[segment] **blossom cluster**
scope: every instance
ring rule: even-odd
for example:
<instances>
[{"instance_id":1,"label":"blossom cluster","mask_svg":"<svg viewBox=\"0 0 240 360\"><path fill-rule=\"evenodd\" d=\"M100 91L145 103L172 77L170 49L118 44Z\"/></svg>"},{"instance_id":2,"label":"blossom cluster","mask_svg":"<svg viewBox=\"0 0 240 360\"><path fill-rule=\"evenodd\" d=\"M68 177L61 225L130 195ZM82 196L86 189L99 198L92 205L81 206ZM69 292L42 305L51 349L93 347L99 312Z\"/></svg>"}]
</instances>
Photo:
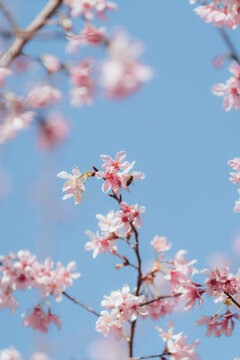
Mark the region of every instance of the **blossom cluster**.
<instances>
[{"instance_id":1,"label":"blossom cluster","mask_svg":"<svg viewBox=\"0 0 240 360\"><path fill-rule=\"evenodd\" d=\"M19 306L13 292L17 290L25 291L27 289L39 289L42 300L46 299L51 295L53 295L56 301L61 301L64 291L73 284L73 280L78 278L81 274L73 272L76 267L76 263L73 261L68 264L66 268L59 262L56 265L56 269L53 268L54 264L52 260L48 258L42 263L38 262L35 255L33 255L28 251L20 250L16 255L11 253L7 256L1 256L0 275L0 308L3 310L9 307L13 313L18 306ZM52 321L60 328L60 319L55 315L51 314L50 307L47 313L45 313L42 307L43 301L41 305L36 306L29 314L23 323L26 326L30 326L43 332L47 332L48 326Z\"/></svg>"},{"instance_id":2,"label":"blossom cluster","mask_svg":"<svg viewBox=\"0 0 240 360\"><path fill-rule=\"evenodd\" d=\"M174 328L172 322L168 322L168 331L164 331L160 326L155 327L159 331L159 335L166 344L164 352L164 355L170 355L170 360L177 360L181 359L190 360L196 360L200 359L198 355L195 351L197 346L198 346L200 341L196 340L191 344L186 343L186 341L187 337L181 332L176 334L173 332Z\"/></svg>"},{"instance_id":3,"label":"blossom cluster","mask_svg":"<svg viewBox=\"0 0 240 360\"><path fill-rule=\"evenodd\" d=\"M206 23L212 23L216 26L219 27L223 25L231 29L235 29L236 27L240 25L240 4L239 0L214 0L209 4L205 5L201 5L195 8L195 12L202 18L204 19ZM195 3L196 1L190 0L190 3Z\"/></svg>"},{"instance_id":4,"label":"blossom cluster","mask_svg":"<svg viewBox=\"0 0 240 360\"><path fill-rule=\"evenodd\" d=\"M234 184L239 184L240 182L240 158L234 158L233 160L229 160L228 163L232 168L236 172L231 172L230 174L231 176L229 180ZM235 204L233 211L236 213L240 212L240 199L236 201ZM240 194L240 189L238 189L238 193Z\"/></svg>"},{"instance_id":5,"label":"blossom cluster","mask_svg":"<svg viewBox=\"0 0 240 360\"><path fill-rule=\"evenodd\" d=\"M237 111L240 107L240 65L235 61L233 61L230 66L229 71L235 76L229 77L231 78L225 82L227 83L220 83L212 87L212 91L214 95L220 96L224 96L223 102L223 106L225 110L226 111L230 111L234 105Z\"/></svg>"},{"instance_id":6,"label":"blossom cluster","mask_svg":"<svg viewBox=\"0 0 240 360\"><path fill-rule=\"evenodd\" d=\"M74 196L76 206L77 205L80 204L82 199L82 195L85 191L84 183L89 177L93 177L104 180L102 187L103 192L109 192L111 189L115 195L119 194L121 189L129 190L129 185L135 180L141 180L145 178L144 174L138 171L131 171L135 163L135 161L130 164L128 161L124 161L127 155L125 151L121 151L116 154L115 160L107 155L101 155L101 159L105 162L102 166L104 171L99 171L94 167L95 171L85 171L82 175L78 167L73 167L72 171L73 175L63 171L57 174L58 177L62 178L67 180L63 187L63 191L67 193L63 198L64 200ZM139 217L139 213L136 208L129 209L123 202L122 206L122 210L126 215L131 213L132 217L137 219ZM143 208L140 212L144 212Z\"/></svg>"},{"instance_id":7,"label":"blossom cluster","mask_svg":"<svg viewBox=\"0 0 240 360\"><path fill-rule=\"evenodd\" d=\"M144 295L136 296L130 293L130 289L128 285L124 285L122 290L117 290L111 292L110 296L104 296L104 300L100 304L106 309L111 310L111 312L105 310L101 312L101 316L97 319L96 326L96 330L103 333L106 337L110 333L114 335L116 339L120 340L122 336L124 322L129 321L133 321L137 319L138 315L142 316L146 315L146 310L142 304L144 299Z\"/></svg>"}]
</instances>

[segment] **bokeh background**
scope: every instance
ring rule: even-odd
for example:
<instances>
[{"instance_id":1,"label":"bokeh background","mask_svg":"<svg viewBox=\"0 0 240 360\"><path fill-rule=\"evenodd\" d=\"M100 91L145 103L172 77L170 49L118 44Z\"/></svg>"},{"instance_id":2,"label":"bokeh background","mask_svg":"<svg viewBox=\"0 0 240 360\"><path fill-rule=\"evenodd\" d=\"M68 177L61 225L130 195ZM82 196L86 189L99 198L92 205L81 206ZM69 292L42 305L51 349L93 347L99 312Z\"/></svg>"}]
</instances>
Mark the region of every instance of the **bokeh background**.
<instances>
[{"instance_id":1,"label":"bokeh background","mask_svg":"<svg viewBox=\"0 0 240 360\"><path fill-rule=\"evenodd\" d=\"M173 245L171 253L175 254L180 248L188 250L188 259L198 259L197 269L202 269L225 254L235 272L238 267L240 254L234 245L240 233L239 214L233 214L234 201L238 199L237 188L228 181L230 169L226 161L240 155L239 135L240 131L239 113L233 110L229 113L223 111L221 99L212 95L210 89L213 84L224 81L229 77L228 64L218 70L213 67L212 59L228 51L215 28L199 19L187 1L131 0L118 0L119 10L109 14L108 30L120 25L126 28L132 38L141 40L145 45L146 51L141 59L154 69L154 78L137 93L124 100L112 101L102 97L97 99L94 106L77 109L70 108L67 99L58 109L65 113L71 124L72 132L63 146L56 151L43 153L36 146L36 129L33 123L28 131L19 133L16 139L1 147L1 161L2 181L9 184L8 192L3 191L0 207L0 222L1 236L0 253L16 252L20 249L28 249L42 259L49 255L65 264L73 259L77 261L82 276L68 292L99 311L103 295L128 283L132 288L135 284L135 274L133 269L115 270L115 259L103 254L92 260L91 253L84 250L84 245L87 240L84 229L97 230L96 213L106 214L109 209L117 209L115 202L101 192L101 182L88 180L87 193L91 200L83 199L81 206L74 206L73 200L61 201L63 180L56 178L56 173L63 170L70 172L73 165L79 166L82 171L90 169L91 164L100 167L99 154L115 155L118 150L126 150L129 161L137 160L135 169L145 172L146 180L136 184L123 196L126 201L146 206L147 210L144 216L144 226L140 231L140 247L146 267L155 255L149 243L156 234L166 236ZM28 359L33 351L47 352L53 359L106 359L110 348L104 349L105 355L100 357L99 350L103 336L95 331L95 317L66 299L59 303L52 302L53 313L60 314L62 321L62 331L50 326L48 335L39 335L31 329L22 327L20 316L26 309L35 305L38 300L37 294L29 292L17 295L21 306L13 316L9 311L1 312L1 326L0 349L13 345ZM178 313L168 318L175 321L176 332L183 331L191 341L197 338L202 339L198 351L201 359L211 359L214 355L220 360L232 359L240 356L238 323L232 337L209 339L205 335L206 327L195 327L194 323L201 314L213 315L220 306L212 303L211 299L199 310ZM166 325L166 319L155 321L139 321L135 345L135 356L162 353L163 344L155 329L156 325ZM7 4L21 26L25 26L47 1L11 0ZM27 73L18 76L18 83L9 77L6 85L20 95L39 80L37 69L33 67ZM39 54L40 50L59 56L64 52L65 39L51 42L32 41L26 48L26 53ZM67 96L69 84L65 77L56 78L56 84ZM79 60L89 53L98 57L104 55L97 50L82 49L77 56ZM229 33L238 45L240 33L236 30ZM1 25L6 26L1 16Z\"/></svg>"}]
</instances>

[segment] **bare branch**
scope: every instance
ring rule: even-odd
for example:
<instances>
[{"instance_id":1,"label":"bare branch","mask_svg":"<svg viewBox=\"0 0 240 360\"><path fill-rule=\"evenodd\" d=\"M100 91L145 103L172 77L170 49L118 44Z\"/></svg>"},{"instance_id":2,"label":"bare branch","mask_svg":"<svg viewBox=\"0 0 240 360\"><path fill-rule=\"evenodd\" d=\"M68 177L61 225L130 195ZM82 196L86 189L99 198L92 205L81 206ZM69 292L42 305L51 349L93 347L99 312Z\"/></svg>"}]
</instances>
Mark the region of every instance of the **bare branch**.
<instances>
[{"instance_id":1,"label":"bare branch","mask_svg":"<svg viewBox=\"0 0 240 360\"><path fill-rule=\"evenodd\" d=\"M82 307L93 314L98 317L101 315L95 311L95 310L79 301L64 291L63 294L66 297L70 300L77 304L78 305Z\"/></svg>"},{"instance_id":2,"label":"bare branch","mask_svg":"<svg viewBox=\"0 0 240 360\"><path fill-rule=\"evenodd\" d=\"M20 55L25 44L32 39L41 28L46 24L48 20L56 11L62 4L64 0L50 0L46 5L26 29L16 35L16 39L6 52L1 56L0 61L0 67L8 67L15 58Z\"/></svg>"}]
</instances>

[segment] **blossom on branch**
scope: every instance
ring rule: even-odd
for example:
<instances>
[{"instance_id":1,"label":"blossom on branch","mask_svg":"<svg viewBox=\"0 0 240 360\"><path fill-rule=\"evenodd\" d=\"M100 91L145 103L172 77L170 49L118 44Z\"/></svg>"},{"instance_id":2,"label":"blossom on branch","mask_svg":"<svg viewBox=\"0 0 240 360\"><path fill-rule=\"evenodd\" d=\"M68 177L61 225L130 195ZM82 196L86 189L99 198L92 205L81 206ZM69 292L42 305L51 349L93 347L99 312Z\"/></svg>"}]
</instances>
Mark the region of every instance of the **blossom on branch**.
<instances>
[{"instance_id":1,"label":"blossom on branch","mask_svg":"<svg viewBox=\"0 0 240 360\"><path fill-rule=\"evenodd\" d=\"M201 5L195 8L195 11L200 17L204 19L207 24L212 22L215 26L219 27L223 25L229 28L234 29L240 25L240 17L239 13L240 9L240 5L239 0L214 0L209 4L205 5ZM197 1L191 1L192 4Z\"/></svg>"},{"instance_id":2,"label":"blossom on branch","mask_svg":"<svg viewBox=\"0 0 240 360\"><path fill-rule=\"evenodd\" d=\"M235 61L230 65L229 70L234 76L227 80L225 84L221 83L213 86L212 89L212 93L215 95L220 96L224 96L223 103L224 110L229 112L234 105L237 111L240 107L240 65Z\"/></svg>"},{"instance_id":3,"label":"blossom on branch","mask_svg":"<svg viewBox=\"0 0 240 360\"><path fill-rule=\"evenodd\" d=\"M63 200L65 200L69 198L74 197L74 201L75 205L79 205L81 203L82 199L82 195L85 191L85 189L84 184L82 180L80 171L78 167L73 167L72 171L72 175L64 171L61 172L57 174L57 177L67 180L64 185L62 189L62 191L67 193L63 196Z\"/></svg>"},{"instance_id":4,"label":"blossom on branch","mask_svg":"<svg viewBox=\"0 0 240 360\"><path fill-rule=\"evenodd\" d=\"M170 359L173 360L182 360L180 359L189 360L196 360L200 359L196 352L195 353L196 348L199 344L200 340L195 340L191 345L187 343L186 342L187 338L182 332L175 334L173 331L173 323L169 321L168 326L168 331L164 331L160 326L155 327L159 331L159 335L162 339L162 340L166 342L165 353L170 355Z\"/></svg>"}]
</instances>

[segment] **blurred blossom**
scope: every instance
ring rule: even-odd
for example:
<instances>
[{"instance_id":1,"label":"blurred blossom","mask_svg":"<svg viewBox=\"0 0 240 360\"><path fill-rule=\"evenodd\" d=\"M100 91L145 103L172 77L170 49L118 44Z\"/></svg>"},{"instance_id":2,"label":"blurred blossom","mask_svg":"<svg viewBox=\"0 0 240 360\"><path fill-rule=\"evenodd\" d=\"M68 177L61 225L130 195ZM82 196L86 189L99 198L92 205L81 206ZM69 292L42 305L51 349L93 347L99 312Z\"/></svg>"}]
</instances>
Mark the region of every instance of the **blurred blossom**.
<instances>
[{"instance_id":1,"label":"blurred blossom","mask_svg":"<svg viewBox=\"0 0 240 360\"><path fill-rule=\"evenodd\" d=\"M143 51L143 47L141 43L132 41L124 31L119 31L109 40L108 47L109 58L104 61L101 68L101 84L105 90L108 97L113 98L122 98L134 92L140 88L141 84L146 82L152 78L152 69L139 61L139 57Z\"/></svg>"},{"instance_id":2,"label":"blurred blossom","mask_svg":"<svg viewBox=\"0 0 240 360\"><path fill-rule=\"evenodd\" d=\"M226 254L222 252L213 252L208 258L207 262L207 266L211 268L218 268L223 269L227 267L231 268L233 264L231 257Z\"/></svg>"},{"instance_id":3,"label":"blurred blossom","mask_svg":"<svg viewBox=\"0 0 240 360\"><path fill-rule=\"evenodd\" d=\"M102 340L93 341L95 342L91 343L88 349L88 352L90 356L90 360L127 360L126 351L123 342L118 342L113 340L107 339L100 339Z\"/></svg>"},{"instance_id":4,"label":"blurred blossom","mask_svg":"<svg viewBox=\"0 0 240 360\"><path fill-rule=\"evenodd\" d=\"M62 144L62 143L65 139L69 133L69 125L65 119L60 113L56 112L52 112L44 119L45 120L40 122L39 132L38 139L38 145L41 150L50 150Z\"/></svg>"},{"instance_id":5,"label":"blurred blossom","mask_svg":"<svg viewBox=\"0 0 240 360\"><path fill-rule=\"evenodd\" d=\"M232 246L234 253L237 257L240 257L240 234L237 236L236 236L233 242Z\"/></svg>"},{"instance_id":6,"label":"blurred blossom","mask_svg":"<svg viewBox=\"0 0 240 360\"><path fill-rule=\"evenodd\" d=\"M31 360L49 360L52 358L48 357L50 356L42 352L34 352L31 357Z\"/></svg>"}]
</instances>

